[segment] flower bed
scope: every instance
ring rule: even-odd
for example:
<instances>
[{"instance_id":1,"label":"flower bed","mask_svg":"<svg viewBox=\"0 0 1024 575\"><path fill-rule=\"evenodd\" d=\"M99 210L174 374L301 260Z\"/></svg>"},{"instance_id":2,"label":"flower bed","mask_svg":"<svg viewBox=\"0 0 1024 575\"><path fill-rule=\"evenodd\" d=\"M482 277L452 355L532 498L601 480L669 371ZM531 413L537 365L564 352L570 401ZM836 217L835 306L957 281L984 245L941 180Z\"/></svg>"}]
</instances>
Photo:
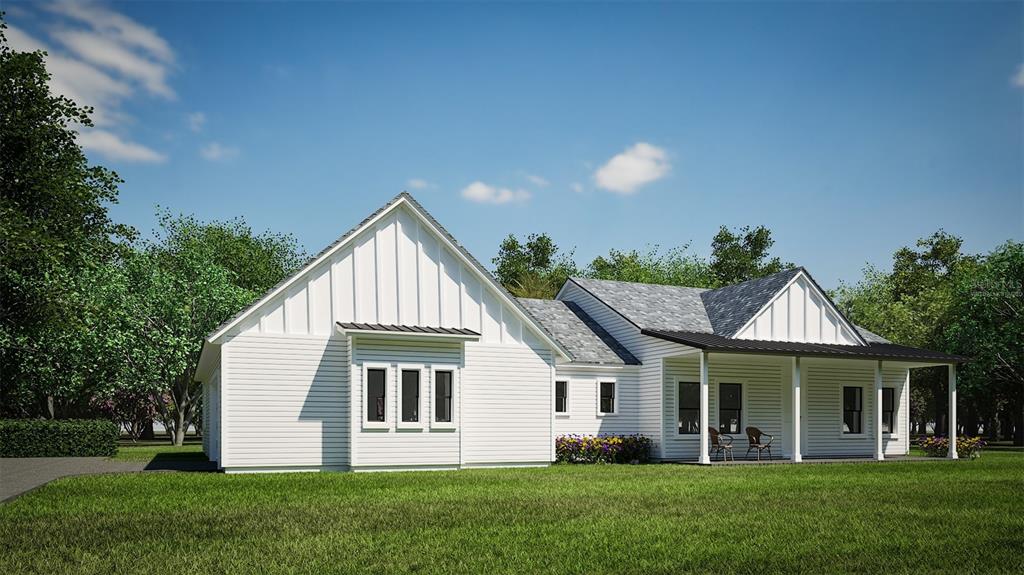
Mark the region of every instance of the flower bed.
<instances>
[{"instance_id":1,"label":"flower bed","mask_svg":"<svg viewBox=\"0 0 1024 575\"><path fill-rule=\"evenodd\" d=\"M644 463L648 461L651 442L650 438L643 435L566 435L558 436L555 441L556 453L556 461L566 463Z\"/></svg>"},{"instance_id":2,"label":"flower bed","mask_svg":"<svg viewBox=\"0 0 1024 575\"><path fill-rule=\"evenodd\" d=\"M985 446L985 441L980 437L957 437L957 453L959 457L969 459L974 459L980 456L981 449ZM927 437L919 441L919 445L928 457L947 457L949 448L949 441L947 437L937 436L933 437Z\"/></svg>"}]
</instances>

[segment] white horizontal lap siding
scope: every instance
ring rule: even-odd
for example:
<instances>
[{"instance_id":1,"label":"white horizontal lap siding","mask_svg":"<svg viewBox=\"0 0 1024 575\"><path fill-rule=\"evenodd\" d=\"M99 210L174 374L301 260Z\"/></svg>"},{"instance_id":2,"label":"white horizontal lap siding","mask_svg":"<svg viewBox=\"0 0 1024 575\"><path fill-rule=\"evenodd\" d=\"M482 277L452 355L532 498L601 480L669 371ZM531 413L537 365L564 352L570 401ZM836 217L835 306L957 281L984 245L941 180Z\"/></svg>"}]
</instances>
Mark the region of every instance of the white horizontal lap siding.
<instances>
[{"instance_id":1,"label":"white horizontal lap siding","mask_svg":"<svg viewBox=\"0 0 1024 575\"><path fill-rule=\"evenodd\" d=\"M874 363L869 361L857 362L834 361L819 363L806 362L806 403L804 423L804 454L810 456L870 456L874 454L874 411L875 407L874 392ZM842 395L844 386L862 387L862 434L843 434L843 414ZM883 369L883 385L888 386L898 377L901 370ZM892 449L899 449L898 445Z\"/></svg>"},{"instance_id":2,"label":"white horizontal lap siding","mask_svg":"<svg viewBox=\"0 0 1024 575\"><path fill-rule=\"evenodd\" d=\"M346 245L302 275L284 292L258 308L235 328L231 333L262 334L330 335L336 322L354 322L465 328L480 332L484 342L520 344L529 338L515 310L505 303L496 289L460 260L458 254L405 207L399 207L348 241Z\"/></svg>"},{"instance_id":3,"label":"white horizontal lap siding","mask_svg":"<svg viewBox=\"0 0 1024 575\"><path fill-rule=\"evenodd\" d=\"M774 436L773 456L782 455L784 442L783 415L783 371L780 365L770 361L742 360L729 360L713 355L709 360L709 412L710 422L701 423L718 429L719 419L719 385L723 383L737 383L741 385L741 398L742 404L740 432L734 435L734 452L741 458L745 455L747 440L744 429L749 425ZM698 458L700 434L678 434L678 410L677 385L679 381L699 383L699 359L695 357L665 359L664 396L667 402L663 414L665 441L664 459L692 460Z\"/></svg>"},{"instance_id":4,"label":"white horizontal lap siding","mask_svg":"<svg viewBox=\"0 0 1024 575\"><path fill-rule=\"evenodd\" d=\"M498 345L470 342L465 344L465 363L461 384L461 410L462 452L463 464L483 464L544 463L551 461L552 429L552 392L551 388L553 359L550 351L531 348L526 346Z\"/></svg>"},{"instance_id":5,"label":"white horizontal lap siding","mask_svg":"<svg viewBox=\"0 0 1024 575\"><path fill-rule=\"evenodd\" d=\"M224 432L227 448L222 466L230 468L291 466L317 468L343 468L349 465L349 377L347 343L345 338L275 335L239 335L224 344L225 371L227 377L222 386L228 408Z\"/></svg>"},{"instance_id":6,"label":"white horizontal lap siding","mask_svg":"<svg viewBox=\"0 0 1024 575\"><path fill-rule=\"evenodd\" d=\"M434 393L431 366L456 367L462 365L462 342L444 341L435 338L405 339L377 338L359 335L354 337L353 352L354 393L353 402L353 467L422 466L453 466L459 464L459 446L461 429L456 425L455 429L431 429L429 422L433 415ZM367 364L372 367L389 366L385 393L387 423L383 428L364 428L365 412L365 390L363 378L364 368ZM397 425L400 414L398 401L399 369L415 369L421 367L421 419L425 424L417 429L401 428ZM458 378L456 378L456 395L453 399L453 404L458 402Z\"/></svg>"},{"instance_id":7,"label":"white horizontal lap siding","mask_svg":"<svg viewBox=\"0 0 1024 575\"><path fill-rule=\"evenodd\" d=\"M555 413L555 435L578 434L590 435L601 434L632 434L639 433L638 379L639 373L637 367L628 367L620 369L606 368L590 368L579 366L562 366L556 368L555 381L568 381L568 413ZM598 384L602 381L616 381L617 413L613 415L598 415Z\"/></svg>"}]
</instances>

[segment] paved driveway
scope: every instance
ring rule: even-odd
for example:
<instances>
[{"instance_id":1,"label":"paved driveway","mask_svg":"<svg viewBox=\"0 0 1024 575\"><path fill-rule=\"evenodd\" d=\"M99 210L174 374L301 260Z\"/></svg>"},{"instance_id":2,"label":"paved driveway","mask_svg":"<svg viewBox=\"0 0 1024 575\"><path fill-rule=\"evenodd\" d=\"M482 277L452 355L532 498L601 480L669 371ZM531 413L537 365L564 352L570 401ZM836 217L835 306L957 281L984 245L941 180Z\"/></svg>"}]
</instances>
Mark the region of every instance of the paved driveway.
<instances>
[{"instance_id":1,"label":"paved driveway","mask_svg":"<svg viewBox=\"0 0 1024 575\"><path fill-rule=\"evenodd\" d=\"M170 462L122 461L101 457L56 457L52 458L0 458L0 501L7 501L60 477L80 475L151 471L211 471L216 468L212 463L192 461Z\"/></svg>"}]
</instances>

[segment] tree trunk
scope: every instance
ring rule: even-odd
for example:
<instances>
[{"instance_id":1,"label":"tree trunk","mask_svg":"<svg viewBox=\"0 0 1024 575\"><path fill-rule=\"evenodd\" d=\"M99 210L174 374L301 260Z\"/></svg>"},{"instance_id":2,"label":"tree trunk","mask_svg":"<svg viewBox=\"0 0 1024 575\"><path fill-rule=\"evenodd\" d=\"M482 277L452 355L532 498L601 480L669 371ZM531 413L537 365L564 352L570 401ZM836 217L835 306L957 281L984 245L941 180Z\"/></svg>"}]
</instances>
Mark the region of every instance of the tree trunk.
<instances>
[{"instance_id":1,"label":"tree trunk","mask_svg":"<svg viewBox=\"0 0 1024 575\"><path fill-rule=\"evenodd\" d=\"M155 436L153 421L154 420L150 419L143 426L142 431L140 435L140 439L145 440L153 440Z\"/></svg>"}]
</instances>

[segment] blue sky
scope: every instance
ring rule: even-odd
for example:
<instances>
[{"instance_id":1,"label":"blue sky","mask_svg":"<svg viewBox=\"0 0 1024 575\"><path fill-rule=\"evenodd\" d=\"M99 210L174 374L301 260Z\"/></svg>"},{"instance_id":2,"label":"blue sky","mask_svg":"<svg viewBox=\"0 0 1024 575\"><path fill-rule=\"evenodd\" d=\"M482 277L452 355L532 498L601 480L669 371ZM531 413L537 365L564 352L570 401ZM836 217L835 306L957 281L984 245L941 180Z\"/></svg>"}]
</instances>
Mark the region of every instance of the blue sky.
<instances>
[{"instance_id":1,"label":"blue sky","mask_svg":"<svg viewBox=\"0 0 1024 575\"><path fill-rule=\"evenodd\" d=\"M256 228L292 233L314 253L404 188L410 190L479 260L489 261L503 235L545 231L583 263L610 250L691 244L703 256L718 225L766 225L774 231L777 255L807 267L826 288L858 279L865 262L888 265L892 251L940 228L964 237L968 251L985 251L1024 234L1024 15L1021 3L830 3L528 4L524 5L150 2L79 5L6 2L10 41L18 47L48 47L55 87L98 109L98 126L81 137L91 159L118 171L126 181L113 217L149 232L157 205L212 220L242 215Z\"/></svg>"}]
</instances>

